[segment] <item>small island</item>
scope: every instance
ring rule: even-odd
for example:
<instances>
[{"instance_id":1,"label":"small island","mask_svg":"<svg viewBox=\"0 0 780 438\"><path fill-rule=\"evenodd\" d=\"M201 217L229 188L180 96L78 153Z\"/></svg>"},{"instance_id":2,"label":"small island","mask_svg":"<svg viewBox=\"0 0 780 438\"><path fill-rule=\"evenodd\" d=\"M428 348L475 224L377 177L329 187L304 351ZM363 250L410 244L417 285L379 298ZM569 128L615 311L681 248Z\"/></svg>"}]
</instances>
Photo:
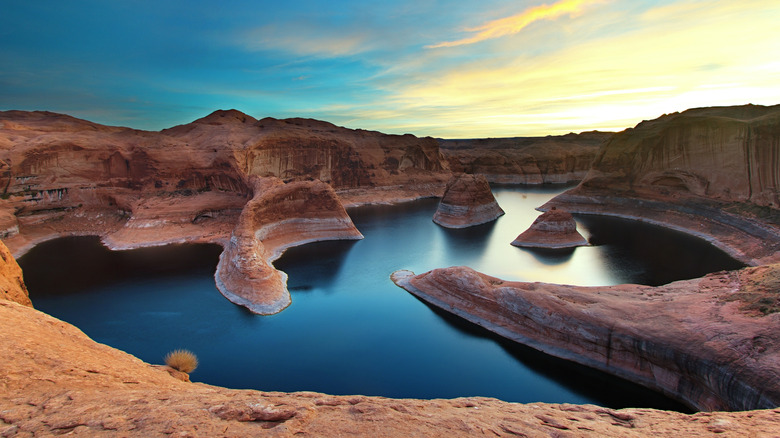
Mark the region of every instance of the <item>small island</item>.
<instances>
[{"instance_id":1,"label":"small island","mask_svg":"<svg viewBox=\"0 0 780 438\"><path fill-rule=\"evenodd\" d=\"M529 229L519 235L511 244L518 247L533 248L560 249L569 249L581 246L585 246L589 245L588 241L577 231L575 221L569 212L553 208L539 216L529 228Z\"/></svg>"}]
</instances>

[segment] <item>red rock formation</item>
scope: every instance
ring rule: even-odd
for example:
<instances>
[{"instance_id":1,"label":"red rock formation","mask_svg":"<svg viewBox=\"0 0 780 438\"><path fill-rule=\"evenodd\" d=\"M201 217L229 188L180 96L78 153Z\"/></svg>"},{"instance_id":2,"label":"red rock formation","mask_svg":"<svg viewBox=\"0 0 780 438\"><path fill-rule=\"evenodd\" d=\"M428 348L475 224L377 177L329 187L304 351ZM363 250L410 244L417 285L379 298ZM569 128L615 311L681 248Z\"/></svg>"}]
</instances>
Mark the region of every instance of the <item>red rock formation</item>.
<instances>
[{"instance_id":1,"label":"red rock formation","mask_svg":"<svg viewBox=\"0 0 780 438\"><path fill-rule=\"evenodd\" d=\"M269 274L275 286L274 308L284 307L284 277L267 265L287 246L308 241L359 236L332 190L304 181L319 177L342 191L342 197L352 204L442 194L449 168L434 139L391 135L337 127L329 123L303 119L256 119L236 111L218 111L194 122L157 133L105 126L63 115L44 112L0 111L0 236L17 257L40 241L67 235L98 235L112 250L184 242L215 242L228 248L223 260L239 261L253 251L260 251L262 269L241 286L233 273L245 272L254 262L231 269L222 264L222 292L235 298L248 292L261 275ZM253 217L239 221L246 203L254 196L255 204L274 200L264 213L282 213L288 216L260 223ZM256 178L278 177L292 183L286 189L277 184L263 188L270 193L262 193L249 182ZM310 200L328 200L328 205L301 202L300 196ZM253 232L265 233L254 241Z\"/></svg>"},{"instance_id":2,"label":"red rock formation","mask_svg":"<svg viewBox=\"0 0 780 438\"><path fill-rule=\"evenodd\" d=\"M518 247L539 248L558 249L571 248L581 246L588 246L588 241L576 230L576 223L571 214L565 211L557 209L553 208L539 216L528 229L519 235L511 244Z\"/></svg>"},{"instance_id":3,"label":"red rock formation","mask_svg":"<svg viewBox=\"0 0 780 438\"><path fill-rule=\"evenodd\" d=\"M447 184L444 195L433 217L435 223L448 228L463 228L493 221L505 213L494 198L489 184L483 175L458 174L453 176Z\"/></svg>"},{"instance_id":4,"label":"red rock formation","mask_svg":"<svg viewBox=\"0 0 780 438\"><path fill-rule=\"evenodd\" d=\"M756 268L712 274L700 279L681 281L658 287L623 285L607 287L582 287L535 283L508 282L461 267L434 270L417 276L407 271L398 271L391 276L397 284L420 298L506 337L553 355L599 369L661 391L702 410L738 410L777 407L780 403L780 334L776 329L780 323L780 313L759 316L743 307L737 298L760 292L777 299L777 292L772 287L780 276L780 264Z\"/></svg>"},{"instance_id":5,"label":"red rock formation","mask_svg":"<svg viewBox=\"0 0 780 438\"><path fill-rule=\"evenodd\" d=\"M24 282L21 269L7 247L0 241L0 293L0 299L10 300L26 306L32 307L28 292Z\"/></svg>"},{"instance_id":6,"label":"red rock formation","mask_svg":"<svg viewBox=\"0 0 780 438\"><path fill-rule=\"evenodd\" d=\"M587 176L578 187L555 198L542 209L558 206L574 213L605 214L636 219L671 227L705 238L745 263L756 265L780 261L780 166L776 157L780 156L780 105L768 107L747 105L734 107L699 108L663 116L617 134L603 146Z\"/></svg>"},{"instance_id":7,"label":"red rock formation","mask_svg":"<svg viewBox=\"0 0 780 438\"><path fill-rule=\"evenodd\" d=\"M158 132L150 132L101 125L63 115L43 112L0 111L0 182L3 196L0 200L0 233L13 253L19 254L38 241L58 235L77 234L99 234L113 247L122 248L141 244L199 240L226 241L243 207L250 197L249 178L276 176L287 181L317 179L330 183L350 203L380 201L387 196L403 198L440 195L449 176L448 163L440 153L435 139L401 136L337 127L329 123L303 119L256 119L236 111L218 111L197 121Z\"/></svg>"},{"instance_id":8,"label":"red rock formation","mask_svg":"<svg viewBox=\"0 0 780 438\"><path fill-rule=\"evenodd\" d=\"M553 436L644 437L670 436L709 437L715 432L730 436L772 436L777 430L778 409L734 413L720 412L689 415L649 409L613 410L591 405L524 404L508 403L489 398L473 397L444 400L392 399L382 397L338 396L310 392L286 393L228 389L197 383L187 383L173 377L161 367L149 365L130 355L93 341L77 328L30 308L0 299L0 331L3 335L0 352L3 361L0 367L0 436L51 436L63 434L116 437L183 436L214 437L279 436L373 436L396 437L423 436L471 437L479 435L545 437Z\"/></svg>"},{"instance_id":9,"label":"red rock formation","mask_svg":"<svg viewBox=\"0 0 780 438\"><path fill-rule=\"evenodd\" d=\"M589 170L592 162L602 144L611 137L612 133L592 131L579 134L569 134L561 136L503 138L456 140L439 140L439 144L453 171L484 175L492 183L528 184L563 183L582 180Z\"/></svg>"},{"instance_id":10,"label":"red rock formation","mask_svg":"<svg viewBox=\"0 0 780 438\"><path fill-rule=\"evenodd\" d=\"M242 305L258 314L271 314L279 312L290 304L290 296L286 286L286 275L272 267L271 263L289 247L315 241L335 239L362 239L362 235L355 227L331 187L319 181L303 181L285 184L276 178L256 179L254 186L255 197L246 205L218 264L215 276L218 288L225 297L236 304Z\"/></svg>"}]
</instances>

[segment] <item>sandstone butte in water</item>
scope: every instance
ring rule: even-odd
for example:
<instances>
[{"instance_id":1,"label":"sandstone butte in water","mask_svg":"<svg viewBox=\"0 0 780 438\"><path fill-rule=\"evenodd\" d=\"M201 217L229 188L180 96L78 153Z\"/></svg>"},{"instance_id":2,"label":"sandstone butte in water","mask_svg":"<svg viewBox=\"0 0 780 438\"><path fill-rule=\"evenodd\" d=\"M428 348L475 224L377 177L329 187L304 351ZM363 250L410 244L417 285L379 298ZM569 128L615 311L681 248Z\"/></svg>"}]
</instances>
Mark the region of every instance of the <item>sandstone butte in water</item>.
<instances>
[{"instance_id":1,"label":"sandstone butte in water","mask_svg":"<svg viewBox=\"0 0 780 438\"><path fill-rule=\"evenodd\" d=\"M494 198L489 184L483 175L456 174L448 182L444 194L433 217L433 222L448 228L463 228L490 222L505 214Z\"/></svg>"},{"instance_id":2,"label":"sandstone butte in water","mask_svg":"<svg viewBox=\"0 0 780 438\"><path fill-rule=\"evenodd\" d=\"M543 211L555 206L573 213L602 214L634 219L662 225L702 237L746 264L758 265L780 261L780 165L777 159L780 154L780 106L746 106L701 108L662 116L617 134L607 141L596 158L590 171L579 186L558 196L542 207Z\"/></svg>"},{"instance_id":3,"label":"sandstone butte in water","mask_svg":"<svg viewBox=\"0 0 780 438\"><path fill-rule=\"evenodd\" d=\"M511 244L518 247L560 249L572 248L580 246L588 246L588 241L576 230L576 223L571 214L565 211L553 208L538 217L529 228L518 236Z\"/></svg>"},{"instance_id":4,"label":"sandstone butte in water","mask_svg":"<svg viewBox=\"0 0 780 438\"><path fill-rule=\"evenodd\" d=\"M420 298L508 338L555 356L593 367L660 391L701 410L738 410L776 408L780 402L780 313L762 314L760 306L764 298L777 306L777 286L780 281L780 265L768 265L736 271L711 274L699 279L680 281L657 287L630 285L599 287L583 287L538 283L509 282L482 274L466 267L438 269L417 276L407 271L398 271L391 276L395 283Z\"/></svg>"},{"instance_id":5,"label":"sandstone butte in water","mask_svg":"<svg viewBox=\"0 0 780 438\"><path fill-rule=\"evenodd\" d=\"M438 139L442 152L446 156L453 171L484 175L490 183L528 184L563 183L581 180L587 173L600 147L614 133L592 131L578 134L572 133L560 136L500 138L449 140Z\"/></svg>"},{"instance_id":6,"label":"sandstone butte in water","mask_svg":"<svg viewBox=\"0 0 780 438\"><path fill-rule=\"evenodd\" d=\"M703 412L692 415L649 409L614 410L591 405L506 403L492 398L470 397L447 400L392 399L382 397L338 396L309 392L287 393L229 389L179 380L163 367L148 364L126 353L93 341L75 327L31 308L0 297L0 358L0 436L13 437L64 435L117 437L182 436L203 437L290 436L376 436L395 437L428 436L469 437L485 435L503 437L597 436L602 437L648 437L667 436L708 437L715 433L731 436L776 436L780 409L743 412Z\"/></svg>"}]
</instances>

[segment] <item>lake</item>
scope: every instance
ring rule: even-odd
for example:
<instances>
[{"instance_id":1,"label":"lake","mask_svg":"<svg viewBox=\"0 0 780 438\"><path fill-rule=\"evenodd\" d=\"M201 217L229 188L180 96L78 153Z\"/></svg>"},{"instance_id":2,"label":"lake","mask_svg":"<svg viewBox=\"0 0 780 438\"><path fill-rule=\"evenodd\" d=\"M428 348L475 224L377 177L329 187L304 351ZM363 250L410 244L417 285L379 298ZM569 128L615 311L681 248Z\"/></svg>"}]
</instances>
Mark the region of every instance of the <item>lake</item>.
<instances>
[{"instance_id":1,"label":"lake","mask_svg":"<svg viewBox=\"0 0 780 438\"><path fill-rule=\"evenodd\" d=\"M582 285L609 285L629 282L655 285L742 265L702 240L650 225L610 218L577 216L579 230L600 245L559 252L515 248L509 243L540 214L534 209L565 189L561 187L494 187L494 195L507 214L493 223L460 230L443 229L430 220L439 201L428 199L392 206L365 206L348 210L365 240L321 242L290 249L274 265L289 274L288 284L293 304L278 315L258 316L228 302L216 289L213 274L221 248L216 245L178 245L117 252L106 250L95 237L64 238L42 243L20 259L33 304L38 309L75 325L95 340L129 352L147 362L161 363L166 352L183 347L197 354L201 365L191 376L192 380L233 388L248 388L272 391L314 391L335 394L358 394L408 398L447 398L465 396L487 396L515 402L593 403L610 407L650 407L685 410L683 406L649 390L608 375L536 352L425 304L392 283L388 276L398 268L420 273L439 267L463 265L506 280L541 281Z\"/></svg>"}]
</instances>

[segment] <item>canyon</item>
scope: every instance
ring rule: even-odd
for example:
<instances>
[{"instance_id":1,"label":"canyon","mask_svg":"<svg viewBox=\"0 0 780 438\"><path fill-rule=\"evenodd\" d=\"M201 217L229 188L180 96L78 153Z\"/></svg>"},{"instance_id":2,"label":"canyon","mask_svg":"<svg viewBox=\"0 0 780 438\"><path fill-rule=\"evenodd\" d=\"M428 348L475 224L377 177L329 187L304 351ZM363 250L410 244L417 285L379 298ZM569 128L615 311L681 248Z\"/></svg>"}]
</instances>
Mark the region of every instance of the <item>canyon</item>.
<instances>
[{"instance_id":1,"label":"canyon","mask_svg":"<svg viewBox=\"0 0 780 438\"><path fill-rule=\"evenodd\" d=\"M548 436L569 434L611 436L687 435L704 436L714 433L750 436L776 434L778 415L778 364L777 313L765 304L776 299L778 234L777 193L780 107L749 106L697 109L661 117L617 134L595 132L537 139L438 140L347 129L309 119L256 119L236 111L218 111L191 123L156 132L105 126L49 112L0 111L0 232L5 243L0 323L8 340L0 345L5 362L0 379L0 434L5 436L64 433L127 435L171 434L240 436L254 434L333 436L343 434ZM190 241L218 243L224 248L215 280L223 295L257 313L276 313L290 303L284 275L270 264L286 247L329 238L360 239L343 207L442 196L452 172L483 173L490 182L535 183L583 180L580 185L544 205L576 213L615 215L655 223L703 237L753 268L657 287L626 285L597 288L507 282L463 268L446 268L418 276L398 272L393 278L433 304L547 352L603 369L658 389L702 409L759 409L746 412L703 412L691 415L645 409L612 410L588 405L515 404L475 397L447 400L397 400L375 397L231 390L181 381L168 371L91 340L75 327L32 309L14 259L41 241L68 235L98 235L112 250ZM510 313L519 330L503 323ZM653 317L634 322L648 311Z\"/></svg>"},{"instance_id":2,"label":"canyon","mask_svg":"<svg viewBox=\"0 0 780 438\"><path fill-rule=\"evenodd\" d=\"M581 181L590 169L591 163L598 153L602 144L614 135L610 132L589 131L578 134L573 133L557 136L472 139L438 139L441 150L453 171L484 175L490 183L519 184L566 183Z\"/></svg>"}]
</instances>

